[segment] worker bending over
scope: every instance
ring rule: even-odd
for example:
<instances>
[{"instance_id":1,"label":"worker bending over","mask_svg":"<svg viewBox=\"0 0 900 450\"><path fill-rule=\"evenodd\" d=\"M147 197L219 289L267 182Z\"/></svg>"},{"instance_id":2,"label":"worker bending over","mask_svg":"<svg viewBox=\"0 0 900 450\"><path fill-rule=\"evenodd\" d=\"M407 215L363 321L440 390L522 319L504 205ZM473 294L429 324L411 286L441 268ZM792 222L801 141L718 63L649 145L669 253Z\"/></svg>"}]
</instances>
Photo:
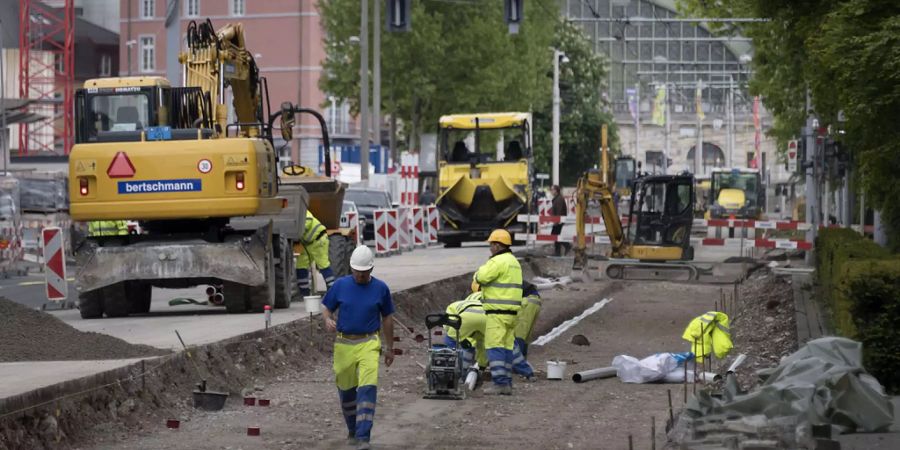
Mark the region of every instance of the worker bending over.
<instances>
[{"instance_id":1,"label":"worker bending over","mask_svg":"<svg viewBox=\"0 0 900 450\"><path fill-rule=\"evenodd\" d=\"M379 360L382 342L379 337L379 329L383 335L385 347L384 359L386 367L393 363L393 320L394 306L388 285L370 275L374 266L374 254L367 246L359 246L352 252L350 264L352 275L341 277L326 294L322 302L325 307L323 314L327 331L337 331L334 345L333 364L341 406L351 442L358 444L358 449L368 449L376 404Z\"/></svg>"},{"instance_id":2,"label":"worker bending over","mask_svg":"<svg viewBox=\"0 0 900 450\"><path fill-rule=\"evenodd\" d=\"M445 344L451 348L456 348L458 344L462 350L463 368L464 373L477 361L480 367L484 367L488 364L485 352L484 339L486 323L486 316L481 301L483 293L477 292L469 295L466 299L451 303L446 310L447 314L459 315L462 321L458 337L455 328L444 325ZM535 381L533 367L525 360L520 342L524 343L529 338L534 319L537 317L537 313L529 312L525 320L530 322L523 330L523 339L516 338L514 343L512 372L525 378L529 381ZM531 287L531 295L523 300L523 306L529 297L533 302L536 298L539 306L540 299L534 286L530 283L524 284ZM516 333L519 329L521 322L517 322ZM522 316L521 309L518 317Z\"/></svg>"},{"instance_id":3,"label":"worker bending over","mask_svg":"<svg viewBox=\"0 0 900 450\"><path fill-rule=\"evenodd\" d=\"M451 348L456 348L458 344L463 351L463 370L464 374L475 362L477 356L479 363L482 367L486 364L486 359L484 347L484 336L486 321L486 316L481 301L483 293L476 292L469 295L466 299L451 303L446 310L446 314L459 315L461 319L461 324L458 337L455 328L444 325L445 344Z\"/></svg>"},{"instance_id":4,"label":"worker bending over","mask_svg":"<svg viewBox=\"0 0 900 450\"><path fill-rule=\"evenodd\" d=\"M127 221L123 220L100 220L96 221L90 221L88 224L88 230L89 236L112 236L127 235L129 234Z\"/></svg>"},{"instance_id":5,"label":"worker bending over","mask_svg":"<svg viewBox=\"0 0 900 450\"><path fill-rule=\"evenodd\" d=\"M325 280L326 288L330 289L335 281L334 273L330 266L329 255L329 241L326 229L316 217L307 210L304 233L301 237L302 250L296 258L296 274L301 295L306 296L310 295L310 271L311 261L315 262L317 268Z\"/></svg>"},{"instance_id":6,"label":"worker bending over","mask_svg":"<svg viewBox=\"0 0 900 450\"><path fill-rule=\"evenodd\" d=\"M522 300L522 273L520 265L510 249L512 242L511 236L506 230L498 229L492 232L488 239L490 244L491 258L475 272L472 291L481 290L483 294L482 303L486 315L485 344L493 385L485 388L484 393L490 395L512 395L511 377L516 319Z\"/></svg>"}]
</instances>

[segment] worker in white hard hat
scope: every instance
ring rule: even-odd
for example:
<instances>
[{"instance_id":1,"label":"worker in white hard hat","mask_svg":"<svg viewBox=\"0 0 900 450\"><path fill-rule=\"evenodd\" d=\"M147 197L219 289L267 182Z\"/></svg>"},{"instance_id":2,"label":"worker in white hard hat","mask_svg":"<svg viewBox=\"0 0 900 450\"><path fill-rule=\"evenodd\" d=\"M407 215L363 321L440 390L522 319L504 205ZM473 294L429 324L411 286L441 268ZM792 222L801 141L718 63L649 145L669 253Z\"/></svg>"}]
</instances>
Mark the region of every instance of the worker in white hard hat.
<instances>
[{"instance_id":1,"label":"worker in white hard hat","mask_svg":"<svg viewBox=\"0 0 900 450\"><path fill-rule=\"evenodd\" d=\"M486 317L484 346L487 354L493 384L484 389L486 395L512 395L512 381L514 337L517 316L522 300L522 271L518 261L511 251L512 239L510 233L503 229L496 229L489 235L491 258L475 272L472 287L473 292L481 290L483 294L482 303Z\"/></svg>"},{"instance_id":2,"label":"worker in white hard hat","mask_svg":"<svg viewBox=\"0 0 900 450\"><path fill-rule=\"evenodd\" d=\"M361 449L368 449L375 411L379 362L384 342L384 362L389 367L393 361L393 321L394 306L388 285L371 275L374 265L374 254L367 246L359 246L352 253L350 263L352 274L339 278L327 292L322 302L325 307L323 313L326 329L331 332L337 331L334 346L334 361L333 365L342 411L349 433L349 439ZM379 330L384 337L381 341Z\"/></svg>"}]
</instances>

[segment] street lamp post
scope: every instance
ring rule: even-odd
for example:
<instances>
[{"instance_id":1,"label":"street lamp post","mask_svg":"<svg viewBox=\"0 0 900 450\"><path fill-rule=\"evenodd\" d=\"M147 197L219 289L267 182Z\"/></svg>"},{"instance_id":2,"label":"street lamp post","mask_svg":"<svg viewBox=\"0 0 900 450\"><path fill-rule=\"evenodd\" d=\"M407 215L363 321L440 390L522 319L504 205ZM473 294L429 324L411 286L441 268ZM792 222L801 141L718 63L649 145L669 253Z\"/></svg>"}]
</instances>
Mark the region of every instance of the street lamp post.
<instances>
[{"instance_id":1,"label":"street lamp post","mask_svg":"<svg viewBox=\"0 0 900 450\"><path fill-rule=\"evenodd\" d=\"M361 0L361 16L360 45L360 74L361 78L360 99L360 181L367 181L369 177L369 131L370 127L369 108L369 92L368 69L369 65L368 50L368 8L369 4L368 0Z\"/></svg>"},{"instance_id":2,"label":"street lamp post","mask_svg":"<svg viewBox=\"0 0 900 450\"><path fill-rule=\"evenodd\" d=\"M559 78L559 66L561 62L564 63L568 62L566 55L561 51L554 49L553 52L554 57L553 62L553 84L552 107L552 183L559 186L560 180L559 171L560 121L560 101Z\"/></svg>"}]
</instances>

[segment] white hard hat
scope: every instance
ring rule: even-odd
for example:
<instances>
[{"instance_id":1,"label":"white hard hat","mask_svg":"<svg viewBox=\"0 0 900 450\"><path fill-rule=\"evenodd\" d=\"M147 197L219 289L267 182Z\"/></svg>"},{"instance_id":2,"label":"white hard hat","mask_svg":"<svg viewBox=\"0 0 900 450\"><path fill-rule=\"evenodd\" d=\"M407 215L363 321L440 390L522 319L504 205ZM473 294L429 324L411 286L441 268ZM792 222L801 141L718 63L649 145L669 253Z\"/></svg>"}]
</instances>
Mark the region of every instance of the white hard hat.
<instances>
[{"instance_id":1,"label":"white hard hat","mask_svg":"<svg viewBox=\"0 0 900 450\"><path fill-rule=\"evenodd\" d=\"M355 270L360 271L366 271L371 270L374 266L374 261L375 257L371 249L364 245L359 245L353 252L350 259L350 267Z\"/></svg>"}]
</instances>

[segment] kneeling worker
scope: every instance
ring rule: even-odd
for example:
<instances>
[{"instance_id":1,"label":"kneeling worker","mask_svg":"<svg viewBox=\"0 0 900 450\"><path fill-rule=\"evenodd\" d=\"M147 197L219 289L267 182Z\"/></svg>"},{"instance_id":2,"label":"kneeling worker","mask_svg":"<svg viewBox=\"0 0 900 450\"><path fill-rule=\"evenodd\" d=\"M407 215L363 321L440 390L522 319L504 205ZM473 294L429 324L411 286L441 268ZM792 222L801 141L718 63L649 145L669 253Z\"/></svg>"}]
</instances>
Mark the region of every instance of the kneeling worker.
<instances>
[{"instance_id":1,"label":"kneeling worker","mask_svg":"<svg viewBox=\"0 0 900 450\"><path fill-rule=\"evenodd\" d=\"M304 233L301 238L303 249L296 258L296 274L301 296L310 296L310 271L311 261L315 262L317 268L325 280L326 288L330 289L335 281L334 273L330 266L329 255L329 241L326 228L321 223L311 212L307 210Z\"/></svg>"},{"instance_id":2,"label":"kneeling worker","mask_svg":"<svg viewBox=\"0 0 900 450\"><path fill-rule=\"evenodd\" d=\"M393 320L394 306L388 286L382 281L371 276L371 272L374 267L374 254L367 246L359 246L352 253L350 263L352 275L341 277L326 294L322 302L325 307L323 315L327 331L337 331L334 345L333 364L340 401L350 440L357 443L359 449L368 449L375 412L379 364L382 342L379 337L379 329L383 335L385 347L384 360L386 367L393 363Z\"/></svg>"},{"instance_id":3,"label":"kneeling worker","mask_svg":"<svg viewBox=\"0 0 900 450\"><path fill-rule=\"evenodd\" d=\"M481 301L482 293L478 292L469 295L466 299L450 303L445 313L459 315L462 321L458 337L455 329L444 325L445 344L451 348L456 348L459 344L463 351L463 369L464 373L475 363L477 354L480 366L484 361L484 334L486 321L485 314Z\"/></svg>"}]
</instances>

